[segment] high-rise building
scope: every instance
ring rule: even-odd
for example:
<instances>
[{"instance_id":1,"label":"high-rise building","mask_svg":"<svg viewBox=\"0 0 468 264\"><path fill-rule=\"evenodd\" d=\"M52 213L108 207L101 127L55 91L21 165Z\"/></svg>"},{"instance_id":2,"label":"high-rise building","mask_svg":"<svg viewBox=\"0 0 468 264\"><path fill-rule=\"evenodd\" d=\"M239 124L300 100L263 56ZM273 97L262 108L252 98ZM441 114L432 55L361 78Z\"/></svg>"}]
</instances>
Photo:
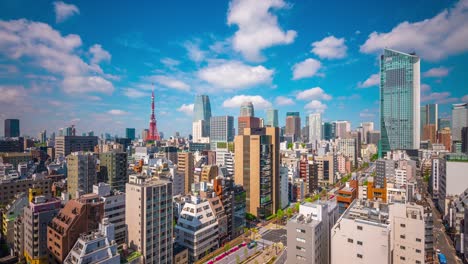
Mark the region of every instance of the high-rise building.
<instances>
[{"instance_id":1,"label":"high-rise building","mask_svg":"<svg viewBox=\"0 0 468 264\"><path fill-rule=\"evenodd\" d=\"M202 137L209 137L210 135L210 119L212 115L211 112L211 108L210 101L208 95L196 95L195 99L194 108L193 122L195 123L196 122L201 121L202 126L197 127L198 131L193 130L193 135L198 134Z\"/></svg>"},{"instance_id":2,"label":"high-rise building","mask_svg":"<svg viewBox=\"0 0 468 264\"><path fill-rule=\"evenodd\" d=\"M80 236L80 234L90 232L98 228L99 224L102 220L104 213L103 203L96 194L86 194L77 199L71 200L66 203L64 208L60 210L57 216L53 218L49 225L47 227L47 247L51 256L48 263L63 263L68 254Z\"/></svg>"},{"instance_id":3,"label":"high-rise building","mask_svg":"<svg viewBox=\"0 0 468 264\"><path fill-rule=\"evenodd\" d=\"M452 136L451 131L449 127L445 127L439 131L438 132L437 138L437 142L444 145L446 150L450 152L452 151Z\"/></svg>"},{"instance_id":4,"label":"high-rise building","mask_svg":"<svg viewBox=\"0 0 468 264\"><path fill-rule=\"evenodd\" d=\"M4 124L4 136L7 137L19 137L20 135L20 120L18 119L5 119Z\"/></svg>"},{"instance_id":5,"label":"high-rise building","mask_svg":"<svg viewBox=\"0 0 468 264\"><path fill-rule=\"evenodd\" d=\"M349 135L350 130L351 132L351 122L347 121L335 121L333 122L334 128L334 134L336 138L347 138Z\"/></svg>"},{"instance_id":6,"label":"high-rise building","mask_svg":"<svg viewBox=\"0 0 468 264\"><path fill-rule=\"evenodd\" d=\"M381 57L380 84L380 109L381 131L381 148L383 153L397 149L419 149L420 139L420 58L413 54L408 54L389 49L384 49L384 53Z\"/></svg>"},{"instance_id":7,"label":"high-rise building","mask_svg":"<svg viewBox=\"0 0 468 264\"><path fill-rule=\"evenodd\" d=\"M238 117L238 135L242 135L245 128L257 128L261 127L260 120L260 118L247 116L242 116Z\"/></svg>"},{"instance_id":8,"label":"high-rise building","mask_svg":"<svg viewBox=\"0 0 468 264\"><path fill-rule=\"evenodd\" d=\"M252 102L243 102L240 107L240 117L253 117L255 116L254 111L254 107Z\"/></svg>"},{"instance_id":9,"label":"high-rise building","mask_svg":"<svg viewBox=\"0 0 468 264\"><path fill-rule=\"evenodd\" d=\"M363 143L368 144L369 144L368 139L368 132L373 131L374 131L374 122L363 122L361 123L362 131L362 138Z\"/></svg>"},{"instance_id":10,"label":"high-rise building","mask_svg":"<svg viewBox=\"0 0 468 264\"><path fill-rule=\"evenodd\" d=\"M25 240L24 253L27 263L49 263L49 258L47 244L47 226L59 212L61 208L61 200L56 198L47 198L46 196L42 196L31 197L31 192L30 190L29 205L24 208L24 236ZM37 190L40 194L40 190Z\"/></svg>"},{"instance_id":11,"label":"high-rise building","mask_svg":"<svg viewBox=\"0 0 468 264\"><path fill-rule=\"evenodd\" d=\"M317 165L317 175L319 184L323 186L324 185L332 185L336 182L337 178L336 173L338 171L338 167L337 156L334 154L328 154L324 156L318 156L314 158L314 163L318 164Z\"/></svg>"},{"instance_id":12,"label":"high-rise building","mask_svg":"<svg viewBox=\"0 0 468 264\"><path fill-rule=\"evenodd\" d=\"M193 154L190 152L180 152L178 153L177 166L177 173L183 174L184 176L184 182L185 184L184 189L184 193L187 194L191 191L191 187L194 182L194 161Z\"/></svg>"},{"instance_id":13,"label":"high-rise building","mask_svg":"<svg viewBox=\"0 0 468 264\"><path fill-rule=\"evenodd\" d=\"M439 121L438 114L438 104L428 104L420 107L420 129L421 137L424 137L424 129L426 125L430 125L430 124L434 125L436 131L438 128L438 119ZM427 139L423 139L421 140L425 140Z\"/></svg>"},{"instance_id":14,"label":"high-rise building","mask_svg":"<svg viewBox=\"0 0 468 264\"><path fill-rule=\"evenodd\" d=\"M339 215L338 208L336 200L331 200L327 202L318 201L313 203L304 203L299 206L299 214L296 215L287 222L287 228L288 256L287 264L299 263L330 264L330 231L338 219Z\"/></svg>"},{"instance_id":15,"label":"high-rise building","mask_svg":"<svg viewBox=\"0 0 468 264\"><path fill-rule=\"evenodd\" d=\"M451 126L451 120L448 118L439 118L438 121L438 126L437 130L439 131L443 129L444 128L450 128Z\"/></svg>"},{"instance_id":16,"label":"high-rise building","mask_svg":"<svg viewBox=\"0 0 468 264\"><path fill-rule=\"evenodd\" d=\"M288 137L292 137L294 141L298 140L301 136L301 124L300 113L298 112L287 112L286 117L286 126L284 135Z\"/></svg>"},{"instance_id":17,"label":"high-rise building","mask_svg":"<svg viewBox=\"0 0 468 264\"><path fill-rule=\"evenodd\" d=\"M432 143L436 143L437 141L437 135L436 126L433 124L426 124L422 132L422 136L421 140L425 141L429 141Z\"/></svg>"},{"instance_id":18,"label":"high-rise building","mask_svg":"<svg viewBox=\"0 0 468 264\"><path fill-rule=\"evenodd\" d=\"M28 195L25 193L16 193L14 199L3 209L1 213L2 221L1 231L2 239L6 241L7 248L14 249L17 242L15 240L15 229L16 231L15 225L18 219L22 217L23 213L23 210L28 203ZM15 255L19 255L22 252L15 252ZM15 248L20 248L19 246ZM12 251L17 251L16 249Z\"/></svg>"},{"instance_id":19,"label":"high-rise building","mask_svg":"<svg viewBox=\"0 0 468 264\"><path fill-rule=\"evenodd\" d=\"M126 128L126 138L130 139L131 140L135 140L135 128Z\"/></svg>"},{"instance_id":20,"label":"high-rise building","mask_svg":"<svg viewBox=\"0 0 468 264\"><path fill-rule=\"evenodd\" d=\"M278 117L278 110L276 109L267 109L266 114L266 121L265 126L277 127L279 126Z\"/></svg>"},{"instance_id":21,"label":"high-rise building","mask_svg":"<svg viewBox=\"0 0 468 264\"><path fill-rule=\"evenodd\" d=\"M309 142L313 143L316 146L318 142L322 139L322 121L321 114L319 113L311 113L313 114L309 114L308 118L309 128Z\"/></svg>"},{"instance_id":22,"label":"high-rise building","mask_svg":"<svg viewBox=\"0 0 468 264\"><path fill-rule=\"evenodd\" d=\"M98 144L98 138L95 136L58 136L55 141L56 155L59 157L64 157L68 155L73 152L82 151L94 151L94 147Z\"/></svg>"},{"instance_id":23,"label":"high-rise building","mask_svg":"<svg viewBox=\"0 0 468 264\"><path fill-rule=\"evenodd\" d=\"M353 138L339 138L337 141L337 150L345 156L349 158L353 167L357 166L358 151L357 144L357 139Z\"/></svg>"},{"instance_id":24,"label":"high-rise building","mask_svg":"<svg viewBox=\"0 0 468 264\"><path fill-rule=\"evenodd\" d=\"M46 130L44 130L40 132L39 135L39 139L41 143L46 143L47 139Z\"/></svg>"},{"instance_id":25,"label":"high-rise building","mask_svg":"<svg viewBox=\"0 0 468 264\"><path fill-rule=\"evenodd\" d=\"M153 88L151 100L151 113L149 125L149 131L147 136L144 140L160 141L160 135L157 128L157 123L155 115L155 105L154 88Z\"/></svg>"},{"instance_id":26,"label":"high-rise building","mask_svg":"<svg viewBox=\"0 0 468 264\"><path fill-rule=\"evenodd\" d=\"M334 138L335 137L333 131L333 124L329 122L324 122L322 126L323 130L323 131L322 135L324 140L330 140Z\"/></svg>"},{"instance_id":27,"label":"high-rise building","mask_svg":"<svg viewBox=\"0 0 468 264\"><path fill-rule=\"evenodd\" d=\"M85 194L93 192L93 184L97 184L97 158L93 153L75 152L67 156L67 188L69 195L73 198L78 198L77 193L81 194Z\"/></svg>"},{"instance_id":28,"label":"high-rise building","mask_svg":"<svg viewBox=\"0 0 468 264\"><path fill-rule=\"evenodd\" d=\"M446 199L448 199L451 197L458 196L463 193L468 185L468 177L466 177L466 171L468 171L468 155L464 154L459 154L452 153L450 154L446 154L444 158L440 159L441 167L446 170L440 173L439 178L438 194L439 198L438 200L442 213L444 218L448 213L447 203Z\"/></svg>"},{"instance_id":29,"label":"high-rise building","mask_svg":"<svg viewBox=\"0 0 468 264\"><path fill-rule=\"evenodd\" d=\"M210 118L210 141L212 148L210 149L215 150L217 142L230 142L234 140L235 133L234 124L234 118L231 116L215 116Z\"/></svg>"},{"instance_id":30,"label":"high-rise building","mask_svg":"<svg viewBox=\"0 0 468 264\"><path fill-rule=\"evenodd\" d=\"M110 184L111 189L115 189L124 192L125 190L125 185L128 181L127 168L127 152L113 152L105 152L99 154L99 181L104 182Z\"/></svg>"},{"instance_id":31,"label":"high-rise building","mask_svg":"<svg viewBox=\"0 0 468 264\"><path fill-rule=\"evenodd\" d=\"M266 128L246 129L243 135L236 136L235 141L235 183L241 185L245 188L247 198L246 211L260 218L264 219L273 214L279 209L280 196L279 191L280 187L279 166L279 128L275 127L264 127Z\"/></svg>"},{"instance_id":32,"label":"high-rise building","mask_svg":"<svg viewBox=\"0 0 468 264\"><path fill-rule=\"evenodd\" d=\"M130 182L126 184L126 206L125 217L128 230L128 243L132 249L139 251L142 255L145 263L172 263L173 214L172 201L173 197L172 192L172 183L168 181L146 178L136 175L130 175Z\"/></svg>"},{"instance_id":33,"label":"high-rise building","mask_svg":"<svg viewBox=\"0 0 468 264\"><path fill-rule=\"evenodd\" d=\"M143 129L141 133L141 139L145 140L148 136L149 132L149 130L147 129Z\"/></svg>"},{"instance_id":34,"label":"high-rise building","mask_svg":"<svg viewBox=\"0 0 468 264\"><path fill-rule=\"evenodd\" d=\"M464 127L463 126L461 135L462 137L461 139L462 143L462 152L468 154L468 127Z\"/></svg>"},{"instance_id":35,"label":"high-rise building","mask_svg":"<svg viewBox=\"0 0 468 264\"><path fill-rule=\"evenodd\" d=\"M452 140L455 141L460 141L461 139L461 131L463 127L467 127L468 125L468 103L464 103L462 104L453 104L452 107L452 123L451 121L452 129Z\"/></svg>"}]
</instances>

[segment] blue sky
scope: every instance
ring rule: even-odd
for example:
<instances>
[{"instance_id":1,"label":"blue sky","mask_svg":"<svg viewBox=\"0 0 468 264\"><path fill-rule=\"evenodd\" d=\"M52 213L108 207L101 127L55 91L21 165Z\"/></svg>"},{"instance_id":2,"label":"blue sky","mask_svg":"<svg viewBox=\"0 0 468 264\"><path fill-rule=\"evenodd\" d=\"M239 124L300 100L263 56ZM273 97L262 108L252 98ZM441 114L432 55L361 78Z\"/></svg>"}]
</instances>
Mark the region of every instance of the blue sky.
<instances>
[{"instance_id":1,"label":"blue sky","mask_svg":"<svg viewBox=\"0 0 468 264\"><path fill-rule=\"evenodd\" d=\"M468 69L468 0L454 1L428 0L406 1L285 1L281 0L191 1L75 1L60 2L11 0L0 2L0 118L21 118L22 133L36 136L43 128L51 132L74 123L79 133L91 130L123 135L125 127L136 127L138 133L149 124L151 83L155 83L158 128L168 136L179 130L184 136L191 132L191 112L195 94L209 94L214 115L238 115L239 105L245 100L253 101L257 116L264 117L266 107L279 108L280 124L284 123L286 111L299 111L303 117L311 112L321 111L325 120L348 119L355 128L361 121L374 121L378 128L378 57L385 46L407 52L415 51L421 58L422 103L440 103L440 116L450 116L450 104L468 100L468 86L466 80Z\"/></svg>"}]
</instances>

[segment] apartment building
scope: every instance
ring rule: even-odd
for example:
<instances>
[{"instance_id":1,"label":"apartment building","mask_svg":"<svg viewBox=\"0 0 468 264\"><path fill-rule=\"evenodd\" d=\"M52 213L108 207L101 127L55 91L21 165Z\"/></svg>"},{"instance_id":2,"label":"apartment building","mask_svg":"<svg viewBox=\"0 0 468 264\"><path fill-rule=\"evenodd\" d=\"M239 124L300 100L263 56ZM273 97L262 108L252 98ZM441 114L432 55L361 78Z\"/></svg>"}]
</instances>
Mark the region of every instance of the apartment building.
<instances>
[{"instance_id":1,"label":"apartment building","mask_svg":"<svg viewBox=\"0 0 468 264\"><path fill-rule=\"evenodd\" d=\"M98 168L96 155L93 153L87 152L74 152L67 156L67 186L68 192L73 200L83 194L91 193L93 189L93 185L97 183L97 172Z\"/></svg>"},{"instance_id":2,"label":"apartment building","mask_svg":"<svg viewBox=\"0 0 468 264\"><path fill-rule=\"evenodd\" d=\"M94 151L94 147L98 145L98 136L58 136L55 140L55 148L56 156L60 157L60 156L64 157L68 155L73 152L84 151Z\"/></svg>"}]
</instances>

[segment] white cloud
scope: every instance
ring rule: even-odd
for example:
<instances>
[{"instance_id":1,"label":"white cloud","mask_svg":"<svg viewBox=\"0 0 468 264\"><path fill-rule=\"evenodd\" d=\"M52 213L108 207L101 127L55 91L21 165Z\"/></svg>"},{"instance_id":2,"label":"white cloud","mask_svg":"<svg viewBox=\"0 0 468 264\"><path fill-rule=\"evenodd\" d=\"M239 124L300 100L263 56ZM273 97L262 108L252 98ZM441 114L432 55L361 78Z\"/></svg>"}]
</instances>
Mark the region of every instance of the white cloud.
<instances>
[{"instance_id":1,"label":"white cloud","mask_svg":"<svg viewBox=\"0 0 468 264\"><path fill-rule=\"evenodd\" d=\"M364 110L359 113L361 114L359 114L361 118L366 118L364 119L373 118L376 116L375 112L372 112L368 109L364 109Z\"/></svg>"},{"instance_id":2,"label":"white cloud","mask_svg":"<svg viewBox=\"0 0 468 264\"><path fill-rule=\"evenodd\" d=\"M25 97L27 93L23 86L15 85L0 85L0 102L5 104L17 102Z\"/></svg>"},{"instance_id":3,"label":"white cloud","mask_svg":"<svg viewBox=\"0 0 468 264\"><path fill-rule=\"evenodd\" d=\"M80 13L78 7L72 4L67 4L61 1L56 1L58 2L54 2L54 7L56 15L56 22L59 23L64 21L68 18L76 14Z\"/></svg>"},{"instance_id":4,"label":"white cloud","mask_svg":"<svg viewBox=\"0 0 468 264\"><path fill-rule=\"evenodd\" d=\"M191 115L193 115L194 104L184 104L178 108L177 111L178 111L190 116Z\"/></svg>"},{"instance_id":5,"label":"white cloud","mask_svg":"<svg viewBox=\"0 0 468 264\"><path fill-rule=\"evenodd\" d=\"M238 108L240 107L242 103L251 101L255 109L266 109L271 108L272 104L261 96L259 95L252 96L246 95L238 95L224 101L222 106L226 108Z\"/></svg>"},{"instance_id":6,"label":"white cloud","mask_svg":"<svg viewBox=\"0 0 468 264\"><path fill-rule=\"evenodd\" d=\"M111 115L120 116L128 114L127 112L119 109L111 109L113 110L109 110L107 113Z\"/></svg>"},{"instance_id":7,"label":"white cloud","mask_svg":"<svg viewBox=\"0 0 468 264\"><path fill-rule=\"evenodd\" d=\"M421 102L431 102L441 104L455 103L456 102L460 100L457 98L451 97L451 93L449 92L431 92L431 93L423 95L421 95Z\"/></svg>"},{"instance_id":8,"label":"white cloud","mask_svg":"<svg viewBox=\"0 0 468 264\"><path fill-rule=\"evenodd\" d=\"M296 99L301 100L331 100L332 98L332 96L326 93L325 92L322 88L318 87L314 87L300 92L296 95Z\"/></svg>"},{"instance_id":9,"label":"white cloud","mask_svg":"<svg viewBox=\"0 0 468 264\"><path fill-rule=\"evenodd\" d=\"M374 86L378 86L380 83L380 75L378 72L377 74L373 74L367 79L363 82L359 82L358 85L359 88L366 88Z\"/></svg>"},{"instance_id":10,"label":"white cloud","mask_svg":"<svg viewBox=\"0 0 468 264\"><path fill-rule=\"evenodd\" d=\"M232 44L234 49L242 54L247 60L254 61L260 61L264 59L260 50L276 45L282 45L292 43L297 35L297 32L293 30L284 31L278 24L277 17L272 11L287 8L287 4L282 0L264 0L260 1L242 0L234 0L230 2L227 20L227 25L237 25L238 29L232 39Z\"/></svg>"},{"instance_id":11,"label":"white cloud","mask_svg":"<svg viewBox=\"0 0 468 264\"><path fill-rule=\"evenodd\" d=\"M330 36L325 38L320 41L314 42L312 44L312 48L311 52L312 52L321 58L338 59L346 57L347 47L345 44L345 38L337 38L333 36Z\"/></svg>"},{"instance_id":12,"label":"white cloud","mask_svg":"<svg viewBox=\"0 0 468 264\"><path fill-rule=\"evenodd\" d=\"M179 65L180 63L180 61L167 57L165 58L163 58L159 61L167 67L172 68Z\"/></svg>"},{"instance_id":13,"label":"white cloud","mask_svg":"<svg viewBox=\"0 0 468 264\"><path fill-rule=\"evenodd\" d=\"M468 93L466 96L465 94L462 98L462 102L468 102Z\"/></svg>"},{"instance_id":14,"label":"white cloud","mask_svg":"<svg viewBox=\"0 0 468 264\"><path fill-rule=\"evenodd\" d=\"M327 106L320 101L316 100L312 100L312 101L307 104L306 104L304 108L308 110L311 110L311 112L320 112L320 113L324 112L327 107Z\"/></svg>"},{"instance_id":15,"label":"white cloud","mask_svg":"<svg viewBox=\"0 0 468 264\"><path fill-rule=\"evenodd\" d=\"M166 87L171 88L178 90L184 91L188 91L190 90L190 86L184 82L172 77L161 75L156 75L154 76L150 76L148 79Z\"/></svg>"},{"instance_id":16,"label":"white cloud","mask_svg":"<svg viewBox=\"0 0 468 264\"><path fill-rule=\"evenodd\" d=\"M421 93L425 93L430 91L431 89L431 87L427 84L421 84L420 88L421 92Z\"/></svg>"},{"instance_id":17,"label":"white cloud","mask_svg":"<svg viewBox=\"0 0 468 264\"><path fill-rule=\"evenodd\" d=\"M63 36L47 24L20 19L18 20L4 21L0 20L0 54L14 61L24 59L30 64L48 72L48 75L59 75L63 77L62 84L71 86L62 86L63 91L81 93L91 91L108 93L113 91L113 85L105 78L114 79L114 76L104 73L98 64L89 64L83 61L79 56L80 52L78 49L82 44L81 38L77 35L72 34ZM76 83L87 86L82 89L73 84ZM94 90L88 89L95 86Z\"/></svg>"},{"instance_id":18,"label":"white cloud","mask_svg":"<svg viewBox=\"0 0 468 264\"><path fill-rule=\"evenodd\" d=\"M432 68L422 74L424 78L425 77L438 77L438 78L447 76L449 73L449 69L445 67L441 66L442 67Z\"/></svg>"},{"instance_id":19,"label":"white cloud","mask_svg":"<svg viewBox=\"0 0 468 264\"><path fill-rule=\"evenodd\" d=\"M109 61L111 60L111 56L109 52L103 49L101 45L99 44L94 44L94 45L90 47L89 52L90 52L92 56L91 61L92 63L97 64L101 62L102 61Z\"/></svg>"},{"instance_id":20,"label":"white cloud","mask_svg":"<svg viewBox=\"0 0 468 264\"><path fill-rule=\"evenodd\" d=\"M294 101L290 98L282 96L277 96L275 100L275 104L279 106L294 105Z\"/></svg>"},{"instance_id":21,"label":"white cloud","mask_svg":"<svg viewBox=\"0 0 468 264\"><path fill-rule=\"evenodd\" d=\"M188 56L192 61L196 62L200 62L204 60L206 55L205 51L201 50L199 46L199 41L195 41L193 42L187 41L184 45L187 50L188 54Z\"/></svg>"},{"instance_id":22,"label":"white cloud","mask_svg":"<svg viewBox=\"0 0 468 264\"><path fill-rule=\"evenodd\" d=\"M149 96L148 93L132 88L127 88L123 89L123 94L128 97L131 98L138 98L146 96Z\"/></svg>"},{"instance_id":23,"label":"white cloud","mask_svg":"<svg viewBox=\"0 0 468 264\"><path fill-rule=\"evenodd\" d=\"M321 62L317 60L310 58L307 59L301 62L297 63L292 67L293 73L293 80L301 79L302 78L311 77L315 75L317 75L318 70L321 68Z\"/></svg>"},{"instance_id":24,"label":"white cloud","mask_svg":"<svg viewBox=\"0 0 468 264\"><path fill-rule=\"evenodd\" d=\"M444 10L435 16L431 18L412 23L406 21L401 23L387 33L381 33L375 32L371 33L366 41L360 48L360 52L369 53L380 52L383 48L387 47L407 52L416 51L423 59L435 61L445 58L451 55L462 53L468 50L468 0L460 0L454 7Z\"/></svg>"},{"instance_id":25,"label":"white cloud","mask_svg":"<svg viewBox=\"0 0 468 264\"><path fill-rule=\"evenodd\" d=\"M263 66L250 66L237 61L230 61L219 64L202 68L198 73L199 78L215 86L230 89L240 89L250 87L261 84L267 84L271 83L272 77L274 71L266 68Z\"/></svg>"}]
</instances>

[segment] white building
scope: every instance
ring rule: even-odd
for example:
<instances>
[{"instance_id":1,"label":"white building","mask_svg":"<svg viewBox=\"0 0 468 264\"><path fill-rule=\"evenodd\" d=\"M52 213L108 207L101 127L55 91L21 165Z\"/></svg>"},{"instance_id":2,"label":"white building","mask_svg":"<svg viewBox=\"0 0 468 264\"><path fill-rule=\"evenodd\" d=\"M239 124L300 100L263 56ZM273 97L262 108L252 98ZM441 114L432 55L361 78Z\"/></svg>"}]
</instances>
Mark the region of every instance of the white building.
<instances>
[{"instance_id":1,"label":"white building","mask_svg":"<svg viewBox=\"0 0 468 264\"><path fill-rule=\"evenodd\" d=\"M322 137L322 121L321 114L319 113L312 113L311 115L310 113L308 117L309 121L309 142L313 144L313 148L315 149L318 142L321 141Z\"/></svg>"},{"instance_id":2,"label":"white building","mask_svg":"<svg viewBox=\"0 0 468 264\"><path fill-rule=\"evenodd\" d=\"M447 154L444 159L441 159L440 162L445 164L440 166L445 168L445 173L442 171L439 178L439 205L442 210L444 217L449 213L446 209L450 197L456 196L462 194L465 190L468 185L468 179L467 175L468 169L468 155L464 154L453 154Z\"/></svg>"},{"instance_id":3,"label":"white building","mask_svg":"<svg viewBox=\"0 0 468 264\"><path fill-rule=\"evenodd\" d=\"M340 138L346 138L351 130L351 123L348 121L334 121L333 123L335 127L335 137Z\"/></svg>"},{"instance_id":4,"label":"white building","mask_svg":"<svg viewBox=\"0 0 468 264\"><path fill-rule=\"evenodd\" d=\"M368 140L367 136L368 132L374 131L374 122L363 122L362 124L361 122L362 132L362 141L363 143L367 144L369 143Z\"/></svg>"},{"instance_id":5,"label":"white building","mask_svg":"<svg viewBox=\"0 0 468 264\"><path fill-rule=\"evenodd\" d=\"M337 151L341 153L350 159L352 166L356 167L357 165L357 144L356 139L352 138L339 138L337 141Z\"/></svg>"}]
</instances>

